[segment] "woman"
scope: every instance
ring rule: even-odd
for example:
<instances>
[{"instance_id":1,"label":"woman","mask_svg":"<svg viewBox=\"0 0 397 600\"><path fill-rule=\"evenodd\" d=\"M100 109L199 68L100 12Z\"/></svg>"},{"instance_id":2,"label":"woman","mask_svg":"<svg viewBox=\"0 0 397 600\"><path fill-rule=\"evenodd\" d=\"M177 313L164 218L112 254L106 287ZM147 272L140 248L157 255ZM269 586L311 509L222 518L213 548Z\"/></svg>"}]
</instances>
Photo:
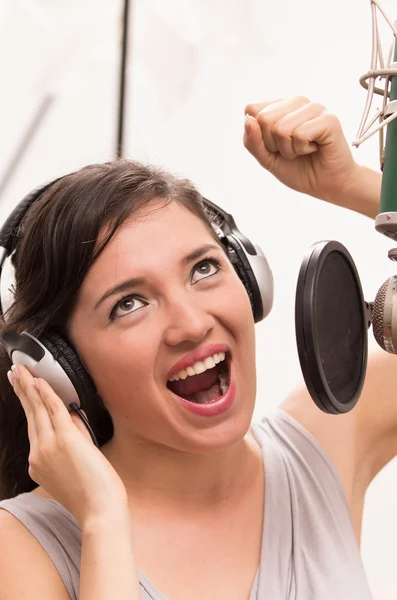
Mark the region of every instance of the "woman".
<instances>
[{"instance_id":1,"label":"woman","mask_svg":"<svg viewBox=\"0 0 397 600\"><path fill-rule=\"evenodd\" d=\"M150 598L154 600L322 598L371 598L358 552L364 495L372 478L397 451L397 411L392 399L394 358L383 353L371 358L365 388L356 409L338 418L319 412L303 387L290 394L277 414L250 428L255 399L254 321L248 296L203 213L199 195L190 184L133 162L88 167L55 183L29 210L16 253L16 297L6 325L36 333L49 326L69 339L93 379L98 393L85 408L90 422L100 434L100 451L93 445L84 424L68 410L43 379L35 380L23 366L7 374L26 415L30 447L28 479L28 443L26 431L18 426L18 404L2 389L1 473L3 501L0 506L0 574L2 600L21 597L61 599ZM263 166L290 187L375 217L381 177L354 162L337 119L303 97L247 106L244 144ZM221 407L205 415L194 408L206 404Z\"/></svg>"}]
</instances>

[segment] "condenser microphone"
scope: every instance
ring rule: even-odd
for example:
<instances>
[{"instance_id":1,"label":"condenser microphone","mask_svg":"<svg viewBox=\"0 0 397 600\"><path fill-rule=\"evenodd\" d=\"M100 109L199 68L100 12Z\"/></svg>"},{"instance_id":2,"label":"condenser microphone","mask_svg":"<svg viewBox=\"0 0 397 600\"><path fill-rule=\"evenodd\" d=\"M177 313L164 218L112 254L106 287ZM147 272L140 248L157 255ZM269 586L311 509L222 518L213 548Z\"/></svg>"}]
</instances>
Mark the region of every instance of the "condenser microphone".
<instances>
[{"instance_id":1,"label":"condenser microphone","mask_svg":"<svg viewBox=\"0 0 397 600\"><path fill-rule=\"evenodd\" d=\"M380 209L375 221L375 226L376 230L397 242L397 119L392 119L387 126L386 141L383 160L383 172L381 190ZM389 101L386 105L382 118L393 115L397 113L397 77L393 76L387 84L386 91L387 93L390 86ZM395 41L393 55L393 61L390 66L390 70L394 70L397 75L397 43Z\"/></svg>"},{"instance_id":2,"label":"condenser microphone","mask_svg":"<svg viewBox=\"0 0 397 600\"><path fill-rule=\"evenodd\" d=\"M389 353L397 354L397 275L393 275L384 282L377 292L373 306L372 318L373 322L373 332L375 339L381 348ZM397 261L397 249L391 249L388 254L391 260Z\"/></svg>"},{"instance_id":3,"label":"condenser microphone","mask_svg":"<svg viewBox=\"0 0 397 600\"><path fill-rule=\"evenodd\" d=\"M397 274L386 280L380 288L373 303L364 301L360 280L352 258L346 248L338 242L318 242L312 246L303 261L299 274L296 292L295 317L297 347L302 372L310 395L319 408L326 413L339 414L349 412L358 401L364 383L367 365L368 343L367 329L372 325L374 337L380 346L388 352L397 354ZM392 61L385 65L380 48L379 34L377 22L377 11L381 12L397 40L397 30L380 5L379 0L371 0L373 30L371 68L359 81L369 91L364 113L354 145L358 146L376 132L380 132L380 162L383 173L381 191L380 210L375 222L376 230L397 242L397 44L394 40ZM383 106L368 123L373 94L383 95ZM390 250L388 255L391 260L397 261L397 247ZM383 133L387 125L386 145L383 149ZM384 81L384 88L377 87L379 81Z\"/></svg>"},{"instance_id":4,"label":"condenser microphone","mask_svg":"<svg viewBox=\"0 0 397 600\"><path fill-rule=\"evenodd\" d=\"M380 133L380 167L383 172L379 213L374 221L376 230L394 241L397 241L397 41L397 29L380 4L379 0L371 0L372 20L372 53L370 70L360 78L360 82L368 91L367 100L364 113L354 145L358 146L376 132ZM393 354L397 354L397 276L395 275L387 279L378 290L373 306L373 333L376 341L383 350ZM379 12L385 20L393 33L393 44L389 62L385 64L380 48L379 30L377 20ZM367 125L374 93L383 96L383 105ZM397 247L389 251L388 255L391 260L397 261ZM386 142L383 149L383 136L386 130ZM375 121L380 121L374 128Z\"/></svg>"}]
</instances>

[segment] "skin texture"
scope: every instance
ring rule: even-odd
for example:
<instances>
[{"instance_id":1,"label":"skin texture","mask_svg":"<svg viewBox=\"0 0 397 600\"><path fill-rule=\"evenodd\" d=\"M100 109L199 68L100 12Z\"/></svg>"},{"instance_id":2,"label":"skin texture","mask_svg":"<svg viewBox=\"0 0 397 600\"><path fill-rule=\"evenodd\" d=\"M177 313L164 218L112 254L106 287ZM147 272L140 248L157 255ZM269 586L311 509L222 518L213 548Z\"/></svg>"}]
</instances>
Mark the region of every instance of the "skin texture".
<instances>
[{"instance_id":1,"label":"skin texture","mask_svg":"<svg viewBox=\"0 0 397 600\"><path fill-rule=\"evenodd\" d=\"M162 207L161 201L153 201L153 210L127 221L96 262L83 283L69 328L71 338L96 383L98 390L114 420L115 436L103 449L103 453L117 468L128 490L146 489L154 479L159 489L167 490L167 495L179 498L182 490L186 501L203 489L200 472L212 494L221 493L223 479L230 480L229 469L244 446L243 438L249 427L255 400L255 355L253 318L248 297L233 268L202 222L186 209L174 203ZM176 362L188 353L212 343L226 343L230 348L236 383L236 401L228 412L215 418L204 419L186 410L166 386L167 374ZM130 304L126 315L119 307L115 321L109 321L109 315L121 295L109 297L95 311L95 304L110 287L132 278L144 278L148 282L123 293L139 296L132 313ZM208 255L220 260L220 268L206 264L210 275L205 277L194 271L195 266ZM200 258L183 265L184 257L208 244L212 246ZM213 453L217 453L217 461L213 461Z\"/></svg>"}]
</instances>

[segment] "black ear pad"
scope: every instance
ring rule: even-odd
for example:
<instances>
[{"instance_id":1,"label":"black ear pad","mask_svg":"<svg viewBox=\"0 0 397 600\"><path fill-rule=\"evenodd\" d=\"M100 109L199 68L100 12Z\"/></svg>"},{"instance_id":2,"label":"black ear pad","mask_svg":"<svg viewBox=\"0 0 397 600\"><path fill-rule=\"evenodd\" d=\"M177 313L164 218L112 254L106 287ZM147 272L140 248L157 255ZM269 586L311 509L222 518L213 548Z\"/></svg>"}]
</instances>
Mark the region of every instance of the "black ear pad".
<instances>
[{"instance_id":1,"label":"black ear pad","mask_svg":"<svg viewBox=\"0 0 397 600\"><path fill-rule=\"evenodd\" d=\"M97 396L96 388L92 379L85 368L73 347L58 333L47 329L38 339L48 350L63 369L69 378L75 388L80 400L83 410L87 404L87 399Z\"/></svg>"},{"instance_id":2,"label":"black ear pad","mask_svg":"<svg viewBox=\"0 0 397 600\"><path fill-rule=\"evenodd\" d=\"M261 297L257 281L252 270L251 266L236 240L231 236L230 235L226 236L227 240L226 245L227 252L230 260L235 269L247 292L250 300L255 322L256 322L262 318L263 310Z\"/></svg>"},{"instance_id":3,"label":"black ear pad","mask_svg":"<svg viewBox=\"0 0 397 600\"><path fill-rule=\"evenodd\" d=\"M114 430L112 419L101 398L98 394L94 383L81 361L73 347L57 332L51 330L47 330L37 338L47 349L58 362L70 379L76 390L80 400L81 408L86 412L92 428L96 435L99 446L105 444L112 438Z\"/></svg>"}]
</instances>

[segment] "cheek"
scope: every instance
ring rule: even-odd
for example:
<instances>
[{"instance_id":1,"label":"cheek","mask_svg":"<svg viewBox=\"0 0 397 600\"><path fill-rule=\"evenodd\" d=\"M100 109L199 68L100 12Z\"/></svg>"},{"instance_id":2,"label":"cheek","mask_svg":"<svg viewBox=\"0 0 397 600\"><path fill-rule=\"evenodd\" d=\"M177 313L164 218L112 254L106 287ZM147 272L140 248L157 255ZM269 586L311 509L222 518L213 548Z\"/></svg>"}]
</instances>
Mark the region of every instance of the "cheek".
<instances>
[{"instance_id":1,"label":"cheek","mask_svg":"<svg viewBox=\"0 0 397 600\"><path fill-rule=\"evenodd\" d=\"M234 333L243 337L249 337L254 338L254 323L253 314L249 297L245 287L235 273L229 284L227 291L223 290L221 296L218 314L223 315L222 320Z\"/></svg>"},{"instance_id":2,"label":"cheek","mask_svg":"<svg viewBox=\"0 0 397 600\"><path fill-rule=\"evenodd\" d=\"M227 295L223 298L223 305L221 309L223 316L223 323L232 333L237 343L238 361L241 368L241 374L244 378L245 383L250 380L255 388L256 375L255 354L255 326L251 304L248 294L244 286L236 274L236 278Z\"/></svg>"},{"instance_id":3,"label":"cheek","mask_svg":"<svg viewBox=\"0 0 397 600\"><path fill-rule=\"evenodd\" d=\"M109 331L100 331L89 336L78 335L73 338L80 355L97 388L98 393L111 411L113 406L133 403L135 398L141 398L143 393L152 387L153 379L153 371L147 367L154 364L153 349L154 345L152 340L140 338L137 344L137 334L130 331L122 332L110 329Z\"/></svg>"}]
</instances>

